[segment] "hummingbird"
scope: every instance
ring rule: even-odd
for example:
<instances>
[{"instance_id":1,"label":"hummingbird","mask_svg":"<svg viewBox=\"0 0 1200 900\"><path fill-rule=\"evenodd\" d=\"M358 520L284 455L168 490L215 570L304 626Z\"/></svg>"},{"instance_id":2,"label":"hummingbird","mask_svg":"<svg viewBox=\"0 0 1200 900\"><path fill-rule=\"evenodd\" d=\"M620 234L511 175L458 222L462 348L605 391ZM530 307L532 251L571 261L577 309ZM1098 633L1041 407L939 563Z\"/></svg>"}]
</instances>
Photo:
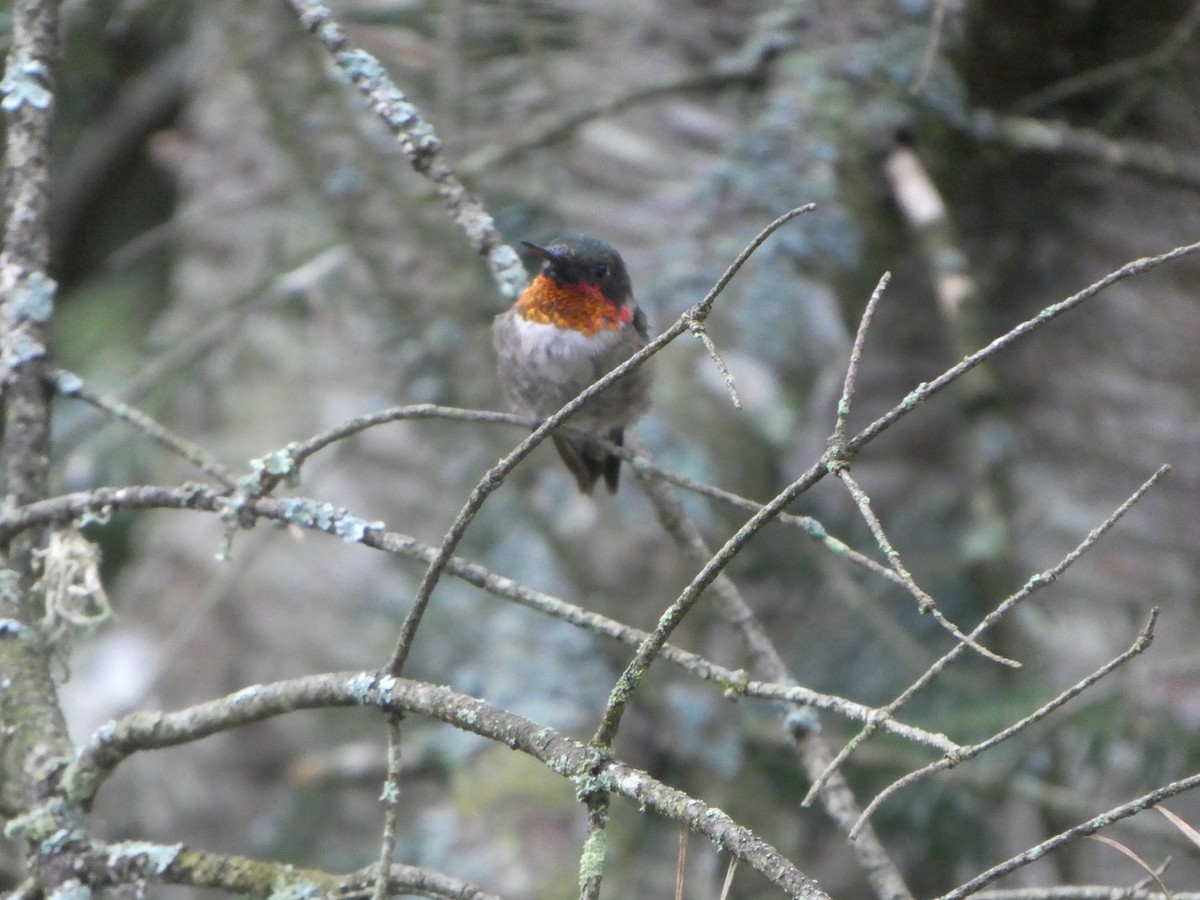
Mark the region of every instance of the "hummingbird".
<instances>
[{"instance_id":1,"label":"hummingbird","mask_svg":"<svg viewBox=\"0 0 1200 900\"><path fill-rule=\"evenodd\" d=\"M542 420L648 344L648 323L635 301L628 272L619 253L603 240L587 235L572 235L545 247L522 240L522 244L542 259L539 272L509 310L495 317L492 340L497 354L500 383L516 412ZM602 476L610 494L618 490L621 458L596 443L598 437L622 446L625 428L645 413L649 406L651 373L644 364L590 400L565 425L575 433L553 434L554 445L583 493L588 494Z\"/></svg>"}]
</instances>

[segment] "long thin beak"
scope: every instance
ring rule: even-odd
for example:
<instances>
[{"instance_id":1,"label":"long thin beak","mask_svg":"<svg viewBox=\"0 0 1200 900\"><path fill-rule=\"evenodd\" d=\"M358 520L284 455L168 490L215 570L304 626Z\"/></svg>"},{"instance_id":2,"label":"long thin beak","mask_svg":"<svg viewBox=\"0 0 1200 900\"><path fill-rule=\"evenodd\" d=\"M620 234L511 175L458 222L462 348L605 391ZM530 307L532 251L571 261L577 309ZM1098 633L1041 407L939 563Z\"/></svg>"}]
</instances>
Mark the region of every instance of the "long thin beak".
<instances>
[{"instance_id":1,"label":"long thin beak","mask_svg":"<svg viewBox=\"0 0 1200 900\"><path fill-rule=\"evenodd\" d=\"M531 250L536 254L546 260L552 263L556 263L560 261L559 255L544 247L540 246L528 241L520 241L521 244Z\"/></svg>"}]
</instances>

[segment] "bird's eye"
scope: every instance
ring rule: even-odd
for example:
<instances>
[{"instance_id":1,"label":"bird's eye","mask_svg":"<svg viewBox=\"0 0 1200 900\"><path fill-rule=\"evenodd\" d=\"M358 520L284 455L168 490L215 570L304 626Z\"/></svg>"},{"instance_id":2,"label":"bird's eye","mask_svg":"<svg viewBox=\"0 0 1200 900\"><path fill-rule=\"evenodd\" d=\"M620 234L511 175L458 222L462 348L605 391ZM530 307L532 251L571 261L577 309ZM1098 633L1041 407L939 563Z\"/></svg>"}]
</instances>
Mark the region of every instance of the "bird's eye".
<instances>
[{"instance_id":1,"label":"bird's eye","mask_svg":"<svg viewBox=\"0 0 1200 900\"><path fill-rule=\"evenodd\" d=\"M609 267L605 264L600 264L595 267L594 272L595 277L599 280L604 279L609 274Z\"/></svg>"}]
</instances>

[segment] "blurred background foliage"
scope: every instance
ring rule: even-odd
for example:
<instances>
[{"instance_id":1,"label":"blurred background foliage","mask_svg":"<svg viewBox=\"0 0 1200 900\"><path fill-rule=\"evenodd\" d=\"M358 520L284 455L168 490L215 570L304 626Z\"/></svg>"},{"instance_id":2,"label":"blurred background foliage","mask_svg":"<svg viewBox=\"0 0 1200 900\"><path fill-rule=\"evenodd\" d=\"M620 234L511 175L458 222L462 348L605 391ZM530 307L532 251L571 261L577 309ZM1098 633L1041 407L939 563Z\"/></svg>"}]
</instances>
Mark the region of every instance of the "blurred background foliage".
<instances>
[{"instance_id":1,"label":"blurred background foliage","mask_svg":"<svg viewBox=\"0 0 1200 900\"><path fill-rule=\"evenodd\" d=\"M590 230L623 250L639 301L661 328L698 299L756 231L792 205L819 206L770 240L721 298L710 325L746 401L737 412L698 342L680 341L659 358L655 411L636 431L661 465L760 499L771 497L823 451L856 319L882 271L895 272L866 347L854 421L861 426L969 351L934 299L938 260L904 222L884 168L898 146L917 152L946 201L953 251L979 291L972 334L983 342L1131 259L1197 239L1200 209L1196 180L1157 176L981 130L978 112L1035 117L1195 163L1200 141L1200 4L1178 0L950 0L935 44L925 0L606 0L341 0L332 9L420 106L511 242ZM265 0L66 0L55 175L56 360L98 387L125 396L234 466L368 410L417 401L501 409L488 328L504 303L432 194L282 3ZM964 626L1072 548L1162 462L1175 472L1078 566L1002 626L1001 650L1026 662L1015 674L968 657L910 707L907 719L966 742L1006 726L1128 645L1154 603L1164 608L1155 650L1053 719L984 758L897 796L876 821L918 895L939 891L1068 825L1199 765L1200 321L1197 262L1187 260L1117 286L997 359L986 392L960 383L874 442L854 468L915 578ZM76 737L125 710L190 704L257 681L382 663L421 570L329 539L263 527L237 536L231 562L214 561L222 530L215 518L163 512L121 516L99 529L117 621L79 645L63 692ZM375 717L340 711L289 717L130 762L98 801L106 835L184 842L344 870L375 860L384 741ZM469 877L508 897L573 896L583 818L568 786L521 757L443 727L407 720L400 859ZM662 666L627 717L617 752L759 831L838 897L868 895L844 838L813 808L772 712ZM693 574L629 476L619 497L581 498L551 452L538 451L487 504L461 551L497 572L646 628ZM775 525L730 570L804 685L875 704L889 701L949 645L896 587L848 568L794 531ZM629 653L448 580L439 588L409 671L585 736ZM522 435L506 428L420 421L374 429L310 460L298 490L435 544L479 476ZM68 402L58 406L58 488L198 478L137 434ZM617 805L608 890L614 896L668 896L674 883L675 828ZM1140 874L1109 849L1082 845L1029 868L1009 884L1134 883ZM878 738L847 769L862 802L929 754ZM1119 836L1185 886L1200 871L1166 823L1135 820ZM853 546L874 550L844 491L824 483L795 505ZM736 669L746 661L737 639L702 604L677 641ZM715 896L725 865L708 847L693 847L688 896ZM715 546L746 514L689 497L688 507ZM739 875L734 897L773 896L752 874ZM1171 806L1196 824L1200 802L1185 796ZM832 743L853 732L827 718Z\"/></svg>"}]
</instances>

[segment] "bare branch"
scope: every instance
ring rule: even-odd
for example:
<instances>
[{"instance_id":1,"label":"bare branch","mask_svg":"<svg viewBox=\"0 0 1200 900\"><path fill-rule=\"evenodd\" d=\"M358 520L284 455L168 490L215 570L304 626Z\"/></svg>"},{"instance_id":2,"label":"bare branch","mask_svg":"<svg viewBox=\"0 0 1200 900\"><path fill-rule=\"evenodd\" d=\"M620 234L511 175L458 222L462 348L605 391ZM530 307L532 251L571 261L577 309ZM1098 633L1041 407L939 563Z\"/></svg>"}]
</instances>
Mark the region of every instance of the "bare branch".
<instances>
[{"instance_id":1,"label":"bare branch","mask_svg":"<svg viewBox=\"0 0 1200 900\"><path fill-rule=\"evenodd\" d=\"M834 448L844 448L847 429L847 423L856 386L858 370L862 355L866 337L876 308L891 278L891 272L884 272L870 297L862 314L853 344L844 382L843 391L837 407L837 416L834 429L830 439L830 446Z\"/></svg>"},{"instance_id":2,"label":"bare branch","mask_svg":"<svg viewBox=\"0 0 1200 900\"><path fill-rule=\"evenodd\" d=\"M123 421L140 431L152 440L185 459L228 488L233 488L237 481L229 470L204 449L177 434L142 411L125 402L107 396L93 389L77 376L64 370L55 370L49 373L60 394L65 397L78 399L118 420Z\"/></svg>"},{"instance_id":3,"label":"bare branch","mask_svg":"<svg viewBox=\"0 0 1200 900\"><path fill-rule=\"evenodd\" d=\"M1134 800L1105 812L1056 835L1004 862L994 866L951 891L936 900L960 900L975 893L982 887L1038 859L1081 837L1094 834L1116 822L1153 807L1171 797L1200 787L1200 773L1161 787ZM1160 899L1161 895L1144 892ZM1177 900L1184 895L1176 894Z\"/></svg>"},{"instance_id":4,"label":"bare branch","mask_svg":"<svg viewBox=\"0 0 1200 900\"><path fill-rule=\"evenodd\" d=\"M380 799L385 808L383 832L372 900L386 900L390 895L389 872L396 846L402 768L400 715L388 716L387 729L387 774Z\"/></svg>"},{"instance_id":5,"label":"bare branch","mask_svg":"<svg viewBox=\"0 0 1200 900\"><path fill-rule=\"evenodd\" d=\"M302 292L311 292L314 284L325 279L346 265L347 254L344 246L334 245L320 249L283 273L273 273L233 299L222 309L198 323L175 343L149 361L134 375L121 385L114 396L118 402L135 403L166 378L185 369L226 338L262 307ZM95 422L80 421L56 434L56 448L59 453L67 452L79 444L95 430Z\"/></svg>"},{"instance_id":6,"label":"bare branch","mask_svg":"<svg viewBox=\"0 0 1200 900\"><path fill-rule=\"evenodd\" d=\"M936 59L945 23L946 10L949 0L935 0L932 11L929 33L918 70L909 88L910 94L916 96L922 91L929 77Z\"/></svg>"},{"instance_id":7,"label":"bare branch","mask_svg":"<svg viewBox=\"0 0 1200 900\"><path fill-rule=\"evenodd\" d=\"M475 423L510 424L532 429L538 424L516 414L482 410L475 410L441 406L433 404L417 404L390 408L354 417L301 442L294 442L268 455L278 459L290 477L298 474L301 466L309 457L335 443L377 426L399 421L434 419ZM285 476L263 473L256 495L264 495L269 493Z\"/></svg>"},{"instance_id":8,"label":"bare branch","mask_svg":"<svg viewBox=\"0 0 1200 900\"><path fill-rule=\"evenodd\" d=\"M144 841L125 841L103 844L63 830L62 834L71 834L62 843L85 845L71 847L72 862L81 870L102 873L85 886L76 879L67 879L61 892L83 894L100 888L128 885L144 888L147 883L172 884L219 890L230 895L265 897L276 892L300 896L352 898L369 896L362 886L368 875L364 872L343 876L283 863L189 848L181 844L170 845ZM391 864L386 882L392 895L412 893L451 900L500 900L472 883L441 873L411 865ZM29 891L6 894L8 899L42 897L43 891L31 881Z\"/></svg>"},{"instance_id":9,"label":"bare branch","mask_svg":"<svg viewBox=\"0 0 1200 900\"><path fill-rule=\"evenodd\" d=\"M856 452L931 396L955 381L969 371L1025 336L1098 294L1111 285L1130 277L1142 274L1166 263L1200 251L1200 242L1178 247L1153 257L1145 257L1129 262L1068 298L1048 306L1037 314L968 356L933 380L919 385L891 410L881 416L848 442L847 449L851 452Z\"/></svg>"},{"instance_id":10,"label":"bare branch","mask_svg":"<svg viewBox=\"0 0 1200 900\"><path fill-rule=\"evenodd\" d=\"M593 120L614 115L644 103L693 91L714 91L733 86L751 86L765 78L773 61L797 43L795 26L804 24L804 13L787 7L776 7L759 15L746 41L733 55L718 61L705 70L669 78L657 83L639 86L623 95L602 99L564 115L556 113L526 123L519 138L504 146L485 147L467 157L459 168L466 174L475 174L513 161L536 149L545 148L565 139Z\"/></svg>"},{"instance_id":11,"label":"bare branch","mask_svg":"<svg viewBox=\"0 0 1200 900\"><path fill-rule=\"evenodd\" d=\"M894 782L878 794L868 805L855 827L870 818L879 806L902 788L972 758L1010 738L1054 712L1112 672L1148 648L1153 638L1153 630L1158 614L1158 607L1153 607L1149 620L1130 648L1070 688L1060 694L1029 715L986 740L963 748ZM856 833L852 830L851 839Z\"/></svg>"},{"instance_id":12,"label":"bare branch","mask_svg":"<svg viewBox=\"0 0 1200 900\"><path fill-rule=\"evenodd\" d=\"M872 508L867 494L852 477L847 466L843 464L836 468L836 475L846 486L879 546L891 564L892 568L901 578L905 586L917 601L920 613L931 615L936 622L958 640L986 658L1012 668L1020 668L1020 663L995 653L965 634L941 613L932 597L918 585L889 540Z\"/></svg>"},{"instance_id":13,"label":"bare branch","mask_svg":"<svg viewBox=\"0 0 1200 900\"><path fill-rule=\"evenodd\" d=\"M776 687L782 690L781 700L796 690L801 697L806 691L795 686L787 665L764 628L732 581L722 574L715 579L712 586L718 600L717 609L726 621L740 634L752 653L755 666L779 683ZM712 559L712 553L675 493L667 484L638 475L662 525L692 561L701 565ZM865 830L851 846L855 856L879 897L889 900L913 900L902 874L873 830ZM811 710L783 708L781 712L784 726L806 774L810 779L826 769L829 751L818 730L815 714ZM824 784L820 798L830 816L847 831L859 819L860 809L851 790L838 772ZM887 728L887 716L872 710L869 720Z\"/></svg>"},{"instance_id":14,"label":"bare branch","mask_svg":"<svg viewBox=\"0 0 1200 900\"><path fill-rule=\"evenodd\" d=\"M853 478L849 470L850 453L846 445L847 422L851 409L864 344L875 310L890 279L890 273L884 273L868 301L860 320L847 368L842 395L838 403L836 422L828 443L827 466L846 486L881 550L883 551L899 581L917 601L921 614L930 614L938 624L959 640L969 645L977 652L993 661L1013 667L1019 667L1019 663L1001 656L971 640L952 622L941 613L932 597L918 585L889 540L871 506L869 497Z\"/></svg>"},{"instance_id":15,"label":"bare branch","mask_svg":"<svg viewBox=\"0 0 1200 900\"><path fill-rule=\"evenodd\" d=\"M1109 63L1065 78L1024 97L1012 106L1013 111L1022 115L1030 115L1047 107L1086 93L1105 89L1166 68L1179 54L1190 46L1192 39L1200 25L1200 3L1193 2L1192 6L1159 46L1143 54Z\"/></svg>"},{"instance_id":16,"label":"bare branch","mask_svg":"<svg viewBox=\"0 0 1200 900\"><path fill-rule=\"evenodd\" d=\"M700 678L720 685L732 696L772 700L822 709L862 723L874 722L883 730L909 741L925 744L947 753L958 747L943 736L897 721L888 715L854 701L794 685L748 679L745 673L720 666L698 655L669 644L662 649L664 658ZM21 509L16 525L0 514L0 536L22 527L68 523L83 515L109 509L189 509L220 513L226 500L224 493L210 488L142 486L126 488L105 488L63 496ZM456 556L446 566L447 573L491 594L565 622L593 634L636 647L648 639L648 633L527 586ZM429 564L438 550L402 533L371 529L362 534L361 543L371 548ZM334 519L320 520L294 514L287 500L258 499L247 504L247 513L337 536Z\"/></svg>"},{"instance_id":17,"label":"bare branch","mask_svg":"<svg viewBox=\"0 0 1200 900\"><path fill-rule=\"evenodd\" d=\"M969 637L974 640L987 631L1002 617L1040 588L1052 583L1089 549L1129 511L1136 502L1170 470L1170 466L1163 466L1141 485L1076 547L1054 566L1030 578L1023 587L1005 599L970 632ZM961 642L937 660L914 682L883 709L889 714L893 714L938 677L967 647ZM854 750L874 732L874 726L870 725L855 736L834 758L829 765L830 770L839 768ZM803 803L811 803L815 792L811 788ZM816 783L823 781L827 773L823 773Z\"/></svg>"},{"instance_id":18,"label":"bare branch","mask_svg":"<svg viewBox=\"0 0 1200 900\"><path fill-rule=\"evenodd\" d=\"M702 343L721 375L725 383L734 407L739 410L743 407L732 376L718 349L708 333L705 325L699 321L692 321L689 325L689 329Z\"/></svg>"},{"instance_id":19,"label":"bare branch","mask_svg":"<svg viewBox=\"0 0 1200 900\"><path fill-rule=\"evenodd\" d=\"M968 128L970 135L978 141L998 144L1021 151L1053 154L1090 162L1194 188L1200 186L1200 157L1177 155L1164 144L1131 139L1117 140L1099 131L1074 127L1066 123L1035 118L1003 115L988 111L978 111L970 118Z\"/></svg>"}]
</instances>

